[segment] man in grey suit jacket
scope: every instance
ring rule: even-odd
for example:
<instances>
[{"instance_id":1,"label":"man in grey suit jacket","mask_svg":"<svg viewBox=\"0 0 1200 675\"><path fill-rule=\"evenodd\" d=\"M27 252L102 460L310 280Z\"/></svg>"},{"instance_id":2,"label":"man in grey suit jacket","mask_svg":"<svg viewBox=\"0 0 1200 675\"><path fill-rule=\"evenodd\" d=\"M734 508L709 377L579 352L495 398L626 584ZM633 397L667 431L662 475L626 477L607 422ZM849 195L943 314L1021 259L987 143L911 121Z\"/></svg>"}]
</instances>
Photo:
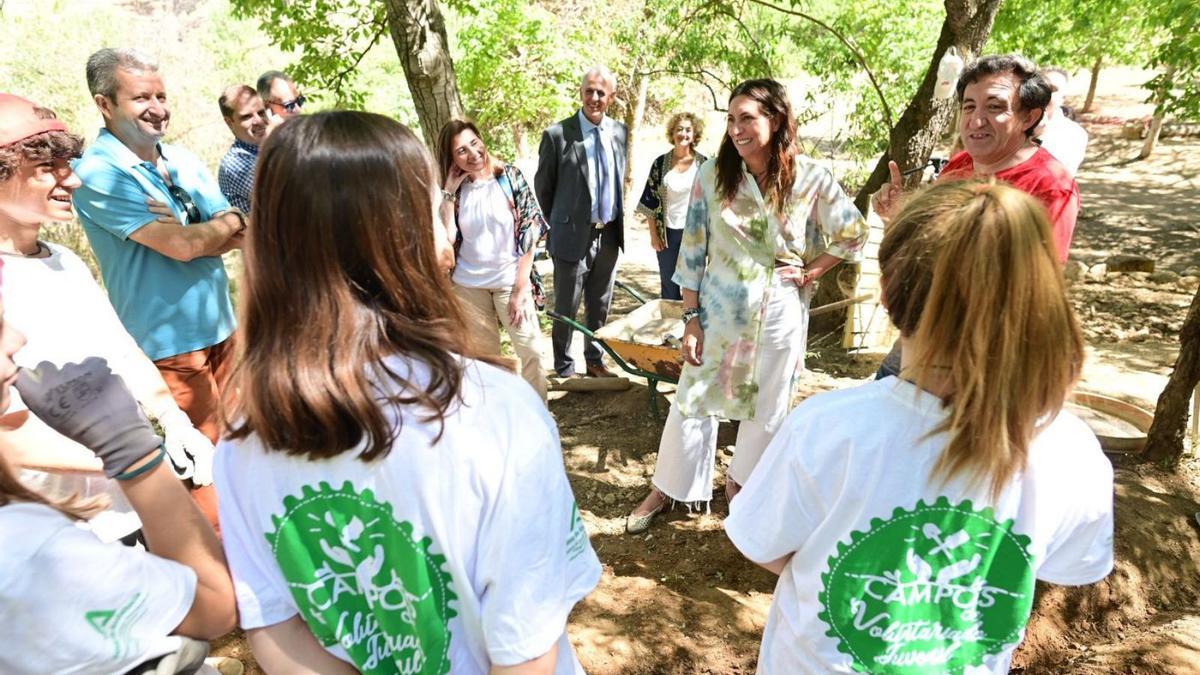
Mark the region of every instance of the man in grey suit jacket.
<instances>
[{"instance_id":1,"label":"man in grey suit jacket","mask_svg":"<svg viewBox=\"0 0 1200 675\"><path fill-rule=\"evenodd\" d=\"M544 131L539 148L539 160L534 189L550 224L548 248L554 264L555 312L574 319L582 297L585 305L584 323L592 332L604 325L610 308L617 260L623 241L622 185L626 169L625 162L627 128L605 115L615 89L615 78L608 69L598 65L584 75L581 86L582 110ZM555 372L564 378L575 374L575 364L568 352L573 331L559 321L551 329ZM601 348L591 340L585 341L586 374L599 377L616 376L603 366Z\"/></svg>"}]
</instances>

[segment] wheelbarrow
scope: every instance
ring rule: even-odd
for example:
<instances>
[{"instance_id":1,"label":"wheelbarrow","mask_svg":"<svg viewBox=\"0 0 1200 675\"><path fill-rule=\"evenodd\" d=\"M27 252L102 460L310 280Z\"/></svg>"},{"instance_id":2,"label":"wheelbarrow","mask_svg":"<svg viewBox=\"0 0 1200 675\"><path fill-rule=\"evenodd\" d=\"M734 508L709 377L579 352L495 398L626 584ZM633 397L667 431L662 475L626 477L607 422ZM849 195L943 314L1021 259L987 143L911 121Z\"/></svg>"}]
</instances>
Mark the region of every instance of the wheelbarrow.
<instances>
[{"instance_id":1,"label":"wheelbarrow","mask_svg":"<svg viewBox=\"0 0 1200 675\"><path fill-rule=\"evenodd\" d=\"M657 299L650 301L624 282L616 281L615 285L632 296L642 305L632 312L609 322L594 333L579 322L547 309L546 314L556 321L561 322L580 332L600 346L623 371L646 380L650 408L656 419L660 419L657 388L659 383L677 384L683 363L679 340L682 335L682 302Z\"/></svg>"},{"instance_id":2,"label":"wheelbarrow","mask_svg":"<svg viewBox=\"0 0 1200 675\"><path fill-rule=\"evenodd\" d=\"M646 380L650 408L656 419L661 419L658 403L658 383L677 384L682 370L683 361L680 343L683 331L681 301L656 299L648 300L634 289L621 281L614 284L642 304L636 310L609 322L601 328L593 332L578 322L548 309L546 314L556 321L564 323L591 339L602 348L623 371ZM810 310L809 317L871 299L873 295L867 294L834 302Z\"/></svg>"}]
</instances>

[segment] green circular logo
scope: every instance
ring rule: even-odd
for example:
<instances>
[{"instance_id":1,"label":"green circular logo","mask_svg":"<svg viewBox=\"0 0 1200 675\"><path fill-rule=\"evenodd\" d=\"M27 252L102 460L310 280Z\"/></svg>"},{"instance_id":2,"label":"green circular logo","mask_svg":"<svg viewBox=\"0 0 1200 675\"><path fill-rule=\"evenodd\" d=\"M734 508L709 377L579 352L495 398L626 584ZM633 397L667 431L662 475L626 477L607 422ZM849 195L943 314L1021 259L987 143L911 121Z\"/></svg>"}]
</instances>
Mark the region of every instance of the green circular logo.
<instances>
[{"instance_id":1,"label":"green circular logo","mask_svg":"<svg viewBox=\"0 0 1200 675\"><path fill-rule=\"evenodd\" d=\"M822 579L820 618L830 627L826 634L837 641L838 649L852 658L854 668L862 672L913 675L959 674L1018 643L1031 611L1035 582L1028 537L1012 533L1013 521L997 523L990 508L975 510L969 500L953 506L944 496L931 505L919 501L912 511L896 508L889 520L873 519L867 532L852 531L850 544L839 542Z\"/></svg>"},{"instance_id":2,"label":"green circular logo","mask_svg":"<svg viewBox=\"0 0 1200 675\"><path fill-rule=\"evenodd\" d=\"M361 672L370 674L443 675L449 672L450 619L457 615L450 602L458 599L451 589L451 576L443 568L446 557L431 552L432 539L414 540L412 523L395 521L389 503L376 501L370 489L358 493L348 481L337 491L323 481L317 489L303 485L301 497L285 496L283 515L273 517L275 531L265 535L306 623L323 646L338 644L347 652Z\"/></svg>"}]
</instances>

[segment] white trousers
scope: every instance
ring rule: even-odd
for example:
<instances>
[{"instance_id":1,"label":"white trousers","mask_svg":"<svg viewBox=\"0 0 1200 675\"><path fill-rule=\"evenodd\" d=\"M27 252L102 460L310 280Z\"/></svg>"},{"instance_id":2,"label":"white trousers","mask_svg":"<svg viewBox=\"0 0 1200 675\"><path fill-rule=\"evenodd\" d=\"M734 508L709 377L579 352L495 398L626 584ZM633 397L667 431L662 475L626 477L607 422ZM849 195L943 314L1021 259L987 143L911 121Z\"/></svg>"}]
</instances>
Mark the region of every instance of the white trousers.
<instances>
[{"instance_id":1,"label":"white trousers","mask_svg":"<svg viewBox=\"0 0 1200 675\"><path fill-rule=\"evenodd\" d=\"M727 473L729 478L744 485L768 444L790 410L795 378L802 370L807 336L809 288L799 291L789 282L780 282L769 289L770 296L759 342L756 373L759 386L754 419L740 421L733 458ZM672 500L687 502L711 501L719 421L717 417L686 418L672 405L661 437L656 469L651 483Z\"/></svg>"}]
</instances>

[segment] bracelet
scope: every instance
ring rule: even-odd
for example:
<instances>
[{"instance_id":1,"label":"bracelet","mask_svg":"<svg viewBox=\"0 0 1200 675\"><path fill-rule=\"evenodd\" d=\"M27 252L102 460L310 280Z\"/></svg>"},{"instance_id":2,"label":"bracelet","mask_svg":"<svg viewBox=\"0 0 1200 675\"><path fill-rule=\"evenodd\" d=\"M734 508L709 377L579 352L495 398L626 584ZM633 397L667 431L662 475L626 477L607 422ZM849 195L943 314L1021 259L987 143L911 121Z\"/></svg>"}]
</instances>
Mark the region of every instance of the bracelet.
<instances>
[{"instance_id":1,"label":"bracelet","mask_svg":"<svg viewBox=\"0 0 1200 675\"><path fill-rule=\"evenodd\" d=\"M144 474L152 470L162 463L165 456L165 450L160 446L156 457L145 464L135 469L124 472L114 477L117 481L127 481Z\"/></svg>"}]
</instances>

